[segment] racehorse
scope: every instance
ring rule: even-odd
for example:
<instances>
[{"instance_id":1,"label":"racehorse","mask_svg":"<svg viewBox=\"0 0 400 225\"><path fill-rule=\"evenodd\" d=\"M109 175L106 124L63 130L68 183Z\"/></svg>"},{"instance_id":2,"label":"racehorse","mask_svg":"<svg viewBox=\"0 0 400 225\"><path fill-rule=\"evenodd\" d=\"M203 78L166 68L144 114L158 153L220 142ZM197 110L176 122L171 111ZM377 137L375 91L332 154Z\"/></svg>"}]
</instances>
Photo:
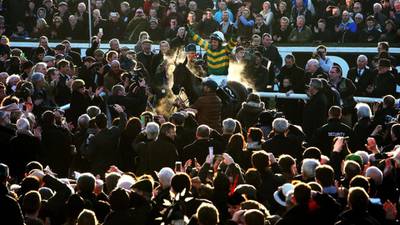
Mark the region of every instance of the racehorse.
<instances>
[{"instance_id":1,"label":"racehorse","mask_svg":"<svg viewBox=\"0 0 400 225\"><path fill-rule=\"evenodd\" d=\"M179 94L180 90L183 88L185 93L188 98L190 106L202 95L202 78L197 76L191 72L187 66L187 59L182 63L178 63L175 68L173 72L173 85L172 90L175 95ZM236 81L227 81L226 87L218 87L217 94L221 99L223 104L222 113L223 118L230 117L235 117L240 108L242 103L247 99L248 91L246 87L240 83Z\"/></svg>"}]
</instances>

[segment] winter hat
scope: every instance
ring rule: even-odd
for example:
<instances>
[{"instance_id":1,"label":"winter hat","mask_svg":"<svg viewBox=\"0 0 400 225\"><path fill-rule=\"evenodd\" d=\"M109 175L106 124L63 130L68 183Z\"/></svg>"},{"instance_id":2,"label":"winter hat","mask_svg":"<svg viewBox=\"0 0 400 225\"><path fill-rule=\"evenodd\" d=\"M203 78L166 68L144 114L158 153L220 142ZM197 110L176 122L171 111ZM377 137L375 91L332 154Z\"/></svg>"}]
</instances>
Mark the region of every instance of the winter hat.
<instances>
[{"instance_id":1,"label":"winter hat","mask_svg":"<svg viewBox=\"0 0 400 225\"><path fill-rule=\"evenodd\" d=\"M274 192L273 196L276 202L280 205L284 207L286 206L286 199L290 193L294 191L294 185L293 185L290 183L286 183L284 184L278 188L278 190Z\"/></svg>"},{"instance_id":2,"label":"winter hat","mask_svg":"<svg viewBox=\"0 0 400 225\"><path fill-rule=\"evenodd\" d=\"M362 169L363 165L363 161L361 157L362 156L360 156L356 154L352 153L353 154L350 154L345 157L345 161L350 160L354 161L359 164Z\"/></svg>"}]
</instances>

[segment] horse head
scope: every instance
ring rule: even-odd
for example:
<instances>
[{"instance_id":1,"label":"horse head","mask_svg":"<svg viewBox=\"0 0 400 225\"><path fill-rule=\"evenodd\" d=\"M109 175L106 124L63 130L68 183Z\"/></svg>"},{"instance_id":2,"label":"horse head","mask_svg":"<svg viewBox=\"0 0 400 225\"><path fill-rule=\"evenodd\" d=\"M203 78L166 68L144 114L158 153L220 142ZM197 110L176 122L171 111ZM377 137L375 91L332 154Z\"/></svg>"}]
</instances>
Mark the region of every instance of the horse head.
<instances>
[{"instance_id":1,"label":"horse head","mask_svg":"<svg viewBox=\"0 0 400 225\"><path fill-rule=\"evenodd\" d=\"M182 63L176 64L175 68L173 72L173 85L172 90L175 95L179 94L179 92L184 85L185 85L188 75L190 72L186 66L187 62L187 59L184 59L186 60Z\"/></svg>"}]
</instances>

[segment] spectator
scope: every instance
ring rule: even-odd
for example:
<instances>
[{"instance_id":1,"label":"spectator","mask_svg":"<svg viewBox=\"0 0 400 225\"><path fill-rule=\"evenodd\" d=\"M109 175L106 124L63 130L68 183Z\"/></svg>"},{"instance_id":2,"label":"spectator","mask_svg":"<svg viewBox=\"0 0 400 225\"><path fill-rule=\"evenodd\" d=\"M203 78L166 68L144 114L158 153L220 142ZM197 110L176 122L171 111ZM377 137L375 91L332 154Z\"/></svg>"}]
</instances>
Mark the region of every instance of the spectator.
<instances>
[{"instance_id":1,"label":"spectator","mask_svg":"<svg viewBox=\"0 0 400 225\"><path fill-rule=\"evenodd\" d=\"M284 17L286 16L280 18L279 25L275 29L273 33L273 40L277 42L281 42L283 43L288 41L288 38L291 32L291 28L289 25L289 21L288 17Z\"/></svg>"},{"instance_id":2,"label":"spectator","mask_svg":"<svg viewBox=\"0 0 400 225\"><path fill-rule=\"evenodd\" d=\"M138 8L135 13L135 15L129 22L126 29L126 33L128 34L128 40L133 41L138 40L138 39L140 32L145 31L148 29L148 22L145 14L144 13L142 8Z\"/></svg>"},{"instance_id":3,"label":"spectator","mask_svg":"<svg viewBox=\"0 0 400 225\"><path fill-rule=\"evenodd\" d=\"M236 117L246 131L249 127L253 127L256 123L256 118L258 118L260 113L264 111L265 111L265 105L263 101L262 103L260 96L256 94L250 94L247 99L243 104Z\"/></svg>"},{"instance_id":4,"label":"spectator","mask_svg":"<svg viewBox=\"0 0 400 225\"><path fill-rule=\"evenodd\" d=\"M368 43L369 42L377 42L381 34L381 30L376 28L375 20L372 16L368 16L366 20L366 27L361 31L359 39L362 42Z\"/></svg>"},{"instance_id":5,"label":"spectator","mask_svg":"<svg viewBox=\"0 0 400 225\"><path fill-rule=\"evenodd\" d=\"M281 71L277 79L280 81L281 88L283 87L283 83L284 79L288 79L290 82L292 88L291 90L296 93L303 93L305 90L305 75L304 70L297 66L295 57L292 55L287 55L285 58L285 64L281 69Z\"/></svg>"},{"instance_id":6,"label":"spectator","mask_svg":"<svg viewBox=\"0 0 400 225\"><path fill-rule=\"evenodd\" d=\"M267 28L269 33L272 31L272 27L273 23L274 13L272 11L271 7L271 3L269 1L265 1L262 6L262 10L259 14L263 16L264 23Z\"/></svg>"},{"instance_id":7,"label":"spectator","mask_svg":"<svg viewBox=\"0 0 400 225\"><path fill-rule=\"evenodd\" d=\"M229 20L229 16L226 10L222 14L221 22L220 23L219 27L219 31L221 31L227 39L230 39L232 33L234 33L235 29L236 29L233 22Z\"/></svg>"},{"instance_id":8,"label":"spectator","mask_svg":"<svg viewBox=\"0 0 400 225\"><path fill-rule=\"evenodd\" d=\"M369 197L365 190L359 187L354 187L349 190L348 201L350 208L350 209L344 212L340 215L340 219L338 223L337 224L339 225L351 223L359 223L371 225L379 224L379 222L374 219L367 211L367 209L368 201Z\"/></svg>"},{"instance_id":9,"label":"spectator","mask_svg":"<svg viewBox=\"0 0 400 225\"><path fill-rule=\"evenodd\" d=\"M390 71L390 60L386 59L380 59L379 62L378 70L373 85L368 88L367 87L367 92L373 96L378 97L382 97L385 95L394 95L396 87L395 86L395 82L393 74Z\"/></svg>"},{"instance_id":10,"label":"spectator","mask_svg":"<svg viewBox=\"0 0 400 225\"><path fill-rule=\"evenodd\" d=\"M241 43L245 43L248 42L251 36L254 25L254 20L249 16L251 16L250 11L248 8L240 8L239 11L237 23L238 34L240 37L240 39Z\"/></svg>"},{"instance_id":11,"label":"spectator","mask_svg":"<svg viewBox=\"0 0 400 225\"><path fill-rule=\"evenodd\" d=\"M201 20L198 24L197 28L199 35L203 38L205 38L211 35L214 31L218 30L218 23L213 19L212 10L208 8L204 12Z\"/></svg>"},{"instance_id":12,"label":"spectator","mask_svg":"<svg viewBox=\"0 0 400 225\"><path fill-rule=\"evenodd\" d=\"M325 95L322 91L323 85L320 79L314 78L310 80L309 88L307 92L310 97L310 99L304 107L303 116L303 128L304 132L310 140L312 136L315 129L320 127L325 124L327 111L328 111L328 104L327 99Z\"/></svg>"},{"instance_id":13,"label":"spectator","mask_svg":"<svg viewBox=\"0 0 400 225\"><path fill-rule=\"evenodd\" d=\"M374 74L368 66L368 58L364 55L359 55L357 59L357 62L356 67L351 68L348 72L347 77L349 79L356 85L356 92L355 94L359 96L368 96L367 88L371 86L374 82L375 78Z\"/></svg>"},{"instance_id":14,"label":"spectator","mask_svg":"<svg viewBox=\"0 0 400 225\"><path fill-rule=\"evenodd\" d=\"M220 132L221 128L221 118L222 102L220 98L216 94L216 92L218 85L214 80L208 79L202 83L203 96L199 97L195 103L191 107L197 111L196 115L198 124L205 124L214 129Z\"/></svg>"},{"instance_id":15,"label":"spectator","mask_svg":"<svg viewBox=\"0 0 400 225\"><path fill-rule=\"evenodd\" d=\"M95 117L96 126L97 126L99 130L89 141L88 150L87 154L88 158L91 162L91 170L94 174L103 176L104 171L112 165L114 165L119 162L120 158L115 153L118 149L119 139L124 128L126 123L126 115L120 105L114 105L114 109L119 115L120 120L119 121L118 126L107 127L107 118L104 114L100 114Z\"/></svg>"},{"instance_id":16,"label":"spectator","mask_svg":"<svg viewBox=\"0 0 400 225\"><path fill-rule=\"evenodd\" d=\"M322 18L318 20L317 25L318 26L314 26L314 36L313 40L318 43L324 43L331 42L335 39L332 36L331 31L328 29L326 20Z\"/></svg>"},{"instance_id":17,"label":"spectator","mask_svg":"<svg viewBox=\"0 0 400 225\"><path fill-rule=\"evenodd\" d=\"M288 39L289 42L299 43L302 42L308 42L310 41L312 37L312 33L311 29L307 26L305 24L305 17L302 15L301 15L297 17L296 22L296 27L291 31L289 36Z\"/></svg>"},{"instance_id":18,"label":"spectator","mask_svg":"<svg viewBox=\"0 0 400 225\"><path fill-rule=\"evenodd\" d=\"M216 13L215 11L214 18L215 20L219 25L222 21L222 16L225 11L227 12L229 20L229 22L232 22L233 24L234 20L235 22L234 17L230 9L227 8L227 6L226 2L222 1L221 0L218 4L218 9L219 9Z\"/></svg>"},{"instance_id":19,"label":"spectator","mask_svg":"<svg viewBox=\"0 0 400 225\"><path fill-rule=\"evenodd\" d=\"M348 11L343 11L342 15L342 19L341 23L337 26L335 26L335 31L337 35L338 39L339 42L342 43L354 42L355 38L356 40L356 35L357 29L358 29L356 24L351 17Z\"/></svg>"},{"instance_id":20,"label":"spectator","mask_svg":"<svg viewBox=\"0 0 400 225\"><path fill-rule=\"evenodd\" d=\"M264 17L260 14L257 14L255 17L255 24L253 28L253 34L257 34L261 36L265 33L270 33L271 31L270 27L268 28L265 24L263 18Z\"/></svg>"},{"instance_id":21,"label":"spectator","mask_svg":"<svg viewBox=\"0 0 400 225\"><path fill-rule=\"evenodd\" d=\"M178 159L178 155L177 150L174 144L173 145L176 135L176 127L171 123L167 122L162 124L160 128L160 134L155 142L150 142L147 147L147 154L149 154L149 162L148 166L147 173L151 173L154 171L158 171L165 166L172 168L174 167L175 163Z\"/></svg>"}]
</instances>

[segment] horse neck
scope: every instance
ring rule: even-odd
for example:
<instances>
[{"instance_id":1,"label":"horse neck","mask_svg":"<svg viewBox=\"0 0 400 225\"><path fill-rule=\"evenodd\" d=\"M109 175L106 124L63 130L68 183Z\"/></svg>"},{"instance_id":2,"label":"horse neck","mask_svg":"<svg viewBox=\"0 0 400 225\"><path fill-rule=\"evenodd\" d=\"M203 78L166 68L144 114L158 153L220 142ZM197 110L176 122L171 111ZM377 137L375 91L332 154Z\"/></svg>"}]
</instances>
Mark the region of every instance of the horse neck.
<instances>
[{"instance_id":1,"label":"horse neck","mask_svg":"<svg viewBox=\"0 0 400 225\"><path fill-rule=\"evenodd\" d=\"M185 79L184 86L185 90L191 104L194 103L201 94L201 78L198 77L193 74L188 70L187 73L187 79Z\"/></svg>"}]
</instances>

